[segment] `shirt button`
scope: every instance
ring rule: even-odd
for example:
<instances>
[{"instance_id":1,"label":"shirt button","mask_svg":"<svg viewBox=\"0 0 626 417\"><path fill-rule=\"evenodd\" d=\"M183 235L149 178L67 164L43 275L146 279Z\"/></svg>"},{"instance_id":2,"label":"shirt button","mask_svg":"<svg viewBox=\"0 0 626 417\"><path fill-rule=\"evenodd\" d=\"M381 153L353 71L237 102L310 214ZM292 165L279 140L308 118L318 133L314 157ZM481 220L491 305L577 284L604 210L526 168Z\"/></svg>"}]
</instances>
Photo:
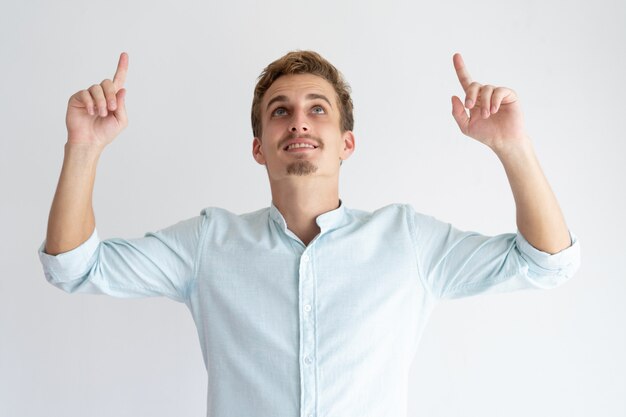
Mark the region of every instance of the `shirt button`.
<instances>
[{"instance_id":1,"label":"shirt button","mask_svg":"<svg viewBox=\"0 0 626 417\"><path fill-rule=\"evenodd\" d=\"M307 355L304 359L304 360L307 365L312 363L312 361L310 357L308 356Z\"/></svg>"},{"instance_id":2,"label":"shirt button","mask_svg":"<svg viewBox=\"0 0 626 417\"><path fill-rule=\"evenodd\" d=\"M307 312L311 311L311 306L308 304L304 306L305 313L306 312Z\"/></svg>"},{"instance_id":3,"label":"shirt button","mask_svg":"<svg viewBox=\"0 0 626 417\"><path fill-rule=\"evenodd\" d=\"M304 262L308 262L309 260L309 256L306 254L305 253L302 257L302 261Z\"/></svg>"}]
</instances>

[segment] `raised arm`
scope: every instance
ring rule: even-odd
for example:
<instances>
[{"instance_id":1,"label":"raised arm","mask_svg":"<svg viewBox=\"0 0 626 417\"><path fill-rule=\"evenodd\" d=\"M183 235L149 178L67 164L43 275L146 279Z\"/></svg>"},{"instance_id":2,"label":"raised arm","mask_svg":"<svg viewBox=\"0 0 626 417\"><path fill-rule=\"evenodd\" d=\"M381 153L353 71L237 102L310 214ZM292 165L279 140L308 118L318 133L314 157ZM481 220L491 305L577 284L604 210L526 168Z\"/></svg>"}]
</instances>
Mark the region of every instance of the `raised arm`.
<instances>
[{"instance_id":1,"label":"raised arm","mask_svg":"<svg viewBox=\"0 0 626 417\"><path fill-rule=\"evenodd\" d=\"M123 87L128 67L128 55L122 52L113 80L107 79L84 90L79 91L70 97L66 117L68 137L65 147L64 161L49 215L45 250L46 254L55 255L74 249L89 238L95 227L95 217L92 205L92 197L98 159L104 148L115 139L128 123L125 106L125 95L126 91Z\"/></svg>"},{"instance_id":2,"label":"raised arm","mask_svg":"<svg viewBox=\"0 0 626 417\"><path fill-rule=\"evenodd\" d=\"M465 106L457 96L452 97L452 113L462 133L490 147L502 162L513 193L516 206L516 217L518 229L531 245L541 251L554 254L570 246L571 241L568 229L556 198L540 166L531 141L525 130L520 104L516 93L508 88L480 84L472 80L460 54L453 55L453 63L459 80L466 95ZM465 108L469 109L468 117Z\"/></svg>"}]
</instances>

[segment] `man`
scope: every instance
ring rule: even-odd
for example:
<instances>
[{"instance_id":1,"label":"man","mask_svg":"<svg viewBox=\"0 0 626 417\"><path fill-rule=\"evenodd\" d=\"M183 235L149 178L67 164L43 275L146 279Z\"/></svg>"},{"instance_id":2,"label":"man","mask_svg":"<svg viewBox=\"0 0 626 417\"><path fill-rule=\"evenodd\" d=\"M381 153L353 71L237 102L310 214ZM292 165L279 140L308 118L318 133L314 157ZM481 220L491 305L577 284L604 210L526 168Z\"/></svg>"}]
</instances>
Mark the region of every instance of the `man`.
<instances>
[{"instance_id":1,"label":"man","mask_svg":"<svg viewBox=\"0 0 626 417\"><path fill-rule=\"evenodd\" d=\"M338 195L339 166L355 151L350 90L338 71L317 53L296 50L271 63L259 77L252 104L253 157L266 167L273 199L269 208L239 215L214 207L205 208L200 215L136 239L98 239L91 200L98 156L127 124L124 85L129 57L122 52L114 78L74 94L69 101L67 115L68 137L62 171L50 214L47 237L38 250L47 280L67 292L100 293L121 297L164 296L186 303L195 321L209 378L208 416L406 416L408 372L428 316L439 300L514 289L555 287L570 278L579 267L579 242L568 230L556 200L542 172L524 128L518 99L513 89L473 83L458 53L452 59L465 94L465 108L459 97L452 97L452 113L462 132L490 147L502 161L515 198L518 232L491 236L462 231L403 204L391 204L372 213L346 207Z\"/></svg>"}]
</instances>

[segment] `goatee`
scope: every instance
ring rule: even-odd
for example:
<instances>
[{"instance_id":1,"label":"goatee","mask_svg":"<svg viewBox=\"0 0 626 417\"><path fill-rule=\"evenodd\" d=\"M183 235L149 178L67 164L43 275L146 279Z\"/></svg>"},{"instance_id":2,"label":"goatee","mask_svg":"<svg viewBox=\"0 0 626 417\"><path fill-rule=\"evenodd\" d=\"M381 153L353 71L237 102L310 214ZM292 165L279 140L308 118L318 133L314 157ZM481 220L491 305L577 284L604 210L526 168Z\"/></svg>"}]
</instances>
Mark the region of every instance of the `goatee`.
<instances>
[{"instance_id":1,"label":"goatee","mask_svg":"<svg viewBox=\"0 0 626 417\"><path fill-rule=\"evenodd\" d=\"M301 176L313 174L317 171L318 167L314 165L308 160L299 160L289 164L286 169L288 174Z\"/></svg>"}]
</instances>

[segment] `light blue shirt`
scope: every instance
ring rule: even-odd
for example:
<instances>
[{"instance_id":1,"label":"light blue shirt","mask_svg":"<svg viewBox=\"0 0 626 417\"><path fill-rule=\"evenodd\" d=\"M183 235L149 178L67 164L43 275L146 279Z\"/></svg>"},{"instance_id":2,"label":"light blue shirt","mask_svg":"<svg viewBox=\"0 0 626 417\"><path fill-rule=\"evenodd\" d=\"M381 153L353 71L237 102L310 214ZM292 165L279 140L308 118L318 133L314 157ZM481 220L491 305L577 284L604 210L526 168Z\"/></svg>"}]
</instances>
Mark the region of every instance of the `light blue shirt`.
<instances>
[{"instance_id":1,"label":"light blue shirt","mask_svg":"<svg viewBox=\"0 0 626 417\"><path fill-rule=\"evenodd\" d=\"M489 236L459 230L433 217L416 212L409 204L393 204L372 212L349 209L341 201L338 208L316 217L321 231L307 246L291 231L275 205L240 216L220 208L208 207L197 216L137 239L99 239L96 231L79 247L56 256L46 254L44 241L38 251L47 280L64 291L106 294L119 297L165 296L186 304L196 324L208 376L207 416L214 417L399 417L407 415L408 374L427 320L439 300L531 288L554 288L572 277L581 262L578 238L570 232L571 246L552 256L531 246L519 232Z\"/></svg>"}]
</instances>

